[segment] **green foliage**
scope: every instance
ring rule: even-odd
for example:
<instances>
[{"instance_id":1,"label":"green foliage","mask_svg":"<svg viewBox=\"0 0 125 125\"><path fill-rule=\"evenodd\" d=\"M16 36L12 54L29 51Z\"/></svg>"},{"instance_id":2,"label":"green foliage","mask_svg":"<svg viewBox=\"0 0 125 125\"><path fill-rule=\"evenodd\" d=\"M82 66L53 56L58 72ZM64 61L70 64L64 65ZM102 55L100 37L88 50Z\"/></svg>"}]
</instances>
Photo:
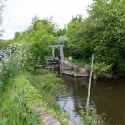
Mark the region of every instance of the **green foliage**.
<instances>
[{"instance_id":1,"label":"green foliage","mask_svg":"<svg viewBox=\"0 0 125 125\"><path fill-rule=\"evenodd\" d=\"M10 77L14 76L21 73L23 71L26 60L27 59L25 54L25 50L22 45L14 43L15 44L10 44L8 47L9 51L10 49L12 53L12 57L11 58L7 58L6 60L2 62L3 64L1 78L5 79L5 80L9 78Z\"/></svg>"},{"instance_id":2,"label":"green foliage","mask_svg":"<svg viewBox=\"0 0 125 125\"><path fill-rule=\"evenodd\" d=\"M55 37L53 36L55 36L54 25L51 20L52 19L46 19L40 20L36 17L35 16L32 20L32 22L30 26L29 25L28 29L23 32L19 33L21 32L17 32L16 31L15 36L13 40L14 42L21 43L27 45L31 45L36 43L42 41L43 43L48 45L48 43L49 41L51 45L53 43L57 41L54 41L58 39Z\"/></svg>"},{"instance_id":3,"label":"green foliage","mask_svg":"<svg viewBox=\"0 0 125 125\"><path fill-rule=\"evenodd\" d=\"M32 111L31 106L35 103L32 101L40 100L41 98L38 94L36 90L32 88L29 82L28 83L25 77L25 73L23 69L24 67L25 62L24 60L25 56L24 55L25 51L21 45L19 44L12 44L8 47L12 52L13 54L11 58L7 60L9 61L7 62L2 62L3 64L2 73L0 73L0 84L0 102L1 100L0 109L0 117L1 119L0 124L5 125L3 124L12 125L27 125L31 124L34 125L42 124L39 118L39 116ZM19 75L22 73L24 73L24 75Z\"/></svg>"},{"instance_id":4,"label":"green foliage","mask_svg":"<svg viewBox=\"0 0 125 125\"><path fill-rule=\"evenodd\" d=\"M124 21L125 13L124 15L125 8L124 10L125 3L122 1L113 1L109 2L106 0L101 0L96 2L91 6L90 7L89 11L91 22L91 27L94 32L94 33L91 38L92 38L92 40L91 42L93 47L94 53L96 59L94 60L98 63L100 63L104 62L106 66L111 65L110 70L111 71L112 69L113 75L115 74L118 75L118 73L121 68L119 68L117 64L118 64L119 61L118 60L119 57L122 57L122 60L124 60L124 54L123 54L125 51L125 42L124 44L125 39L124 34L125 36L125 29L124 31L125 25ZM123 70L120 72L124 72L124 67Z\"/></svg>"},{"instance_id":5,"label":"green foliage","mask_svg":"<svg viewBox=\"0 0 125 125\"><path fill-rule=\"evenodd\" d=\"M3 119L1 123L0 123L1 125L5 124L4 122L6 121L6 124L9 125L30 125L28 124L34 125L38 125L40 124L40 120L37 114L34 114L32 110L29 107L28 109L27 102L27 94L26 90L22 90L19 94L20 95L15 95L18 93L15 93L12 89L11 91L4 93L3 97L7 99L7 100L2 99L3 103L1 105L2 107L2 111L1 109L0 115ZM11 97L10 95L11 93Z\"/></svg>"},{"instance_id":6,"label":"green foliage","mask_svg":"<svg viewBox=\"0 0 125 125\"><path fill-rule=\"evenodd\" d=\"M63 29L58 29L56 32L56 36L58 36L58 37L66 35L67 30L65 26Z\"/></svg>"},{"instance_id":7,"label":"green foliage","mask_svg":"<svg viewBox=\"0 0 125 125\"><path fill-rule=\"evenodd\" d=\"M104 63L95 63L94 66L94 71L96 74L97 78L100 77L105 77L110 78L112 75L111 69L112 65L107 65L103 62Z\"/></svg>"},{"instance_id":8,"label":"green foliage","mask_svg":"<svg viewBox=\"0 0 125 125\"><path fill-rule=\"evenodd\" d=\"M41 95L43 99L44 100L46 101L48 105L52 107L56 102L56 96L60 94L61 93L67 94L66 93L67 86L66 88L66 86L61 84L61 79L57 78L56 75L57 74L49 73L48 74L40 75L34 75L30 74L28 77L29 80L33 85L39 92Z\"/></svg>"},{"instance_id":9,"label":"green foliage","mask_svg":"<svg viewBox=\"0 0 125 125\"><path fill-rule=\"evenodd\" d=\"M61 116L61 111L58 111L56 106L56 111L53 109L50 109L50 107L53 108L56 102L56 96L61 93L65 93L66 91L66 86L61 85L61 80L58 78L56 78L56 74L52 74L50 73L43 75L38 75L26 74L25 68L27 63L28 58L29 58L33 59L33 55L29 52L29 48L28 51L25 46L21 46L23 45L17 43L13 43L8 46L8 49L11 50L12 54L11 58L8 58L8 62L2 62L3 64L3 69L1 74L0 72L0 103L1 101L0 105L0 124L17 125L15 124L24 125L32 124L35 125L42 124L38 116L32 109L32 107L37 106L44 106L47 110L48 112L61 121L66 117L62 115ZM33 45L37 48L39 44L33 43ZM35 55L38 51L34 51ZM36 88L36 89L32 86L33 84ZM46 46L43 48L46 49ZM44 73L46 72L47 73L45 70Z\"/></svg>"},{"instance_id":10,"label":"green foliage","mask_svg":"<svg viewBox=\"0 0 125 125\"><path fill-rule=\"evenodd\" d=\"M125 73L125 59L122 54L122 57L120 54L119 57L117 59L117 65L116 63L118 70L119 68L119 72L120 72L124 71Z\"/></svg>"},{"instance_id":11,"label":"green foliage","mask_svg":"<svg viewBox=\"0 0 125 125\"><path fill-rule=\"evenodd\" d=\"M51 36L47 36L47 35L45 36L38 41L34 43L30 46L27 48L27 62L26 69L30 70L30 71L34 72L36 66L37 67L40 63L41 65L44 60L45 62L45 56L49 55L50 53L50 42L51 44L53 37L51 40Z\"/></svg>"},{"instance_id":12,"label":"green foliage","mask_svg":"<svg viewBox=\"0 0 125 125\"><path fill-rule=\"evenodd\" d=\"M45 107L47 112L57 118L58 120L63 122L63 121L66 117L65 115L61 115L61 112L59 107L57 106L55 106L56 99L56 95L58 95L61 91L61 93L66 92L66 87L62 85L60 79L56 78L54 74L38 75L40 76L27 74L24 72L23 73L15 75L14 77L10 77L7 79L2 80L2 81L0 84L0 118L2 118L1 124L11 124L15 125L17 124L21 125L26 124L40 124L40 121L38 115L33 112L33 110L31 110L32 107L37 106L43 106ZM54 105L55 111L53 108ZM31 80L32 84L30 82ZM32 86L33 84L34 86L34 87ZM67 123L66 120L65 123ZM51 106L51 110L50 108Z\"/></svg>"},{"instance_id":13,"label":"green foliage","mask_svg":"<svg viewBox=\"0 0 125 125\"><path fill-rule=\"evenodd\" d=\"M2 50L6 50L8 45L11 44L11 40L0 40L0 49Z\"/></svg>"},{"instance_id":14,"label":"green foliage","mask_svg":"<svg viewBox=\"0 0 125 125\"><path fill-rule=\"evenodd\" d=\"M29 124L33 125L37 125L42 124L37 113L36 115L31 108L31 107L34 103L34 101L39 100L40 100L41 97L39 96L37 92L26 79L25 75L17 75L14 77L12 77L3 81L1 85L0 89L3 89L0 94L0 102L1 100L0 107L0 116L2 119L2 121L0 123L2 125L6 124L9 125L29 125Z\"/></svg>"},{"instance_id":15,"label":"green foliage","mask_svg":"<svg viewBox=\"0 0 125 125\"><path fill-rule=\"evenodd\" d=\"M25 68L29 71L33 73L35 72L35 68L39 66L38 65L43 63L44 60L45 62L45 56L51 56L51 52L50 45L54 44L58 39L55 34L55 25L53 24L51 19L46 19L40 20L36 17L35 16L32 20L32 22L28 29L21 33L20 32L16 32L13 41L14 42L23 44L23 46L25 46L27 53L27 63Z\"/></svg>"},{"instance_id":16,"label":"green foliage","mask_svg":"<svg viewBox=\"0 0 125 125\"><path fill-rule=\"evenodd\" d=\"M90 110L87 106L86 108L86 112L81 110L80 111L80 116L82 120L85 125L105 125L104 119L102 118L103 116L105 114L102 114L102 116L98 115L96 109Z\"/></svg>"},{"instance_id":17,"label":"green foliage","mask_svg":"<svg viewBox=\"0 0 125 125\"><path fill-rule=\"evenodd\" d=\"M86 34L88 34L87 32L89 31L85 29L89 28L89 20L85 19L87 20L83 20L82 16L81 15L77 15L77 16L72 18L72 19L68 25L67 38L68 36L70 40L67 46L71 49L69 49L70 51L70 55L74 56L72 55L74 55L73 52L75 50L79 51L80 53L78 58L80 59L84 59L84 60L88 61L91 56L92 52L89 40L90 39L89 37L91 36L87 37L86 38Z\"/></svg>"},{"instance_id":18,"label":"green foliage","mask_svg":"<svg viewBox=\"0 0 125 125\"><path fill-rule=\"evenodd\" d=\"M120 75L120 74L125 72L124 64L125 56L124 57L125 49L125 29L125 20L124 22L125 14L125 7L124 9L125 4L124 0L108 1L110 0L96 0L92 5L88 7L88 11L89 17L85 18L87 19L81 19L83 18L79 15L72 19L68 25L68 28L67 35L70 39L70 41L67 45L71 47L72 51L75 49L80 51L82 59L87 60L87 62L93 53L95 56L95 63L104 66L107 73L105 74L104 72L103 76L108 77L110 76L113 77ZM98 70L102 70L104 69L99 69L100 67L99 65ZM108 69L106 69L107 65Z\"/></svg>"}]
</instances>

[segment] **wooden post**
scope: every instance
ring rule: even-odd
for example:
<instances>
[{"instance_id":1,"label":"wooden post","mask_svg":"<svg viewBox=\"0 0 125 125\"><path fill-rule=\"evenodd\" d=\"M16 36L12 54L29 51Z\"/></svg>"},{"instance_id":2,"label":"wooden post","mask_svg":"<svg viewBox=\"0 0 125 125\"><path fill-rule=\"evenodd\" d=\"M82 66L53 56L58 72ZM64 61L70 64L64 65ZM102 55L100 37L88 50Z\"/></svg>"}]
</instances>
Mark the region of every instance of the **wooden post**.
<instances>
[{"instance_id":1,"label":"wooden post","mask_svg":"<svg viewBox=\"0 0 125 125\"><path fill-rule=\"evenodd\" d=\"M52 48L52 56L54 60L55 57L54 47L54 45Z\"/></svg>"},{"instance_id":2,"label":"wooden post","mask_svg":"<svg viewBox=\"0 0 125 125\"><path fill-rule=\"evenodd\" d=\"M87 106L88 107L89 106L90 94L91 82L92 75L93 69L94 56L95 55L92 55L92 59L91 68L89 79L88 94L86 107Z\"/></svg>"},{"instance_id":3,"label":"wooden post","mask_svg":"<svg viewBox=\"0 0 125 125\"><path fill-rule=\"evenodd\" d=\"M63 46L64 45L60 45L60 53L61 61L65 60L64 59Z\"/></svg>"}]
</instances>

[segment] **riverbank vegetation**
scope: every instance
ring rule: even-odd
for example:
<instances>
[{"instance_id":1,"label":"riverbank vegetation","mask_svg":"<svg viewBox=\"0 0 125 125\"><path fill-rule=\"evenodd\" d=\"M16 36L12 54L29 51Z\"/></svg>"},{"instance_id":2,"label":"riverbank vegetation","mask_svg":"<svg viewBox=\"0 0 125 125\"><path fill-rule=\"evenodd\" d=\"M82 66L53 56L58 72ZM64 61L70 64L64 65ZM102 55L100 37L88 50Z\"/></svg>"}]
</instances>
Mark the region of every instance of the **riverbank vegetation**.
<instances>
[{"instance_id":1,"label":"riverbank vegetation","mask_svg":"<svg viewBox=\"0 0 125 125\"><path fill-rule=\"evenodd\" d=\"M125 71L125 59L124 55L125 51L124 36L125 33L124 28L125 27L124 18L125 14L124 13L124 8L123 10L125 3L123 0L119 1L119 0L114 1L114 0L110 1L106 0L98 0L95 2L90 6L88 8L89 17L85 19L82 18L82 15L77 15L77 16L72 18L72 19L68 25L68 30L66 35L70 38L70 46L75 49L79 50L81 55L80 57L84 59L88 59L90 58L93 53L95 57L95 72L101 77L116 77L124 73Z\"/></svg>"},{"instance_id":2,"label":"riverbank vegetation","mask_svg":"<svg viewBox=\"0 0 125 125\"><path fill-rule=\"evenodd\" d=\"M47 72L40 75L34 74L36 73L28 72L25 68L25 66L27 58L23 55L26 53L22 46L19 44L11 44L11 45L7 47L10 49L12 53L13 53L11 58L7 58L2 61L3 64L2 71L0 74L0 124L2 125L6 124L11 125L30 125L28 124L38 125L43 124L38 113L34 111L33 107L39 107L43 106L48 113L52 115L57 119L64 125L68 124L66 123L68 122L64 119L68 116L66 115L62 115L61 113L61 109L56 103L56 96L60 94L60 93L65 94L66 94L66 86L62 85L60 79L56 77L56 74Z\"/></svg>"},{"instance_id":3,"label":"riverbank vegetation","mask_svg":"<svg viewBox=\"0 0 125 125\"><path fill-rule=\"evenodd\" d=\"M86 125L104 125L109 124L104 122L105 120L103 117L104 114L101 115L103 116L98 115L96 111L96 109L90 110L89 107L86 107L86 111L80 110L80 116L82 120L82 123Z\"/></svg>"}]
</instances>

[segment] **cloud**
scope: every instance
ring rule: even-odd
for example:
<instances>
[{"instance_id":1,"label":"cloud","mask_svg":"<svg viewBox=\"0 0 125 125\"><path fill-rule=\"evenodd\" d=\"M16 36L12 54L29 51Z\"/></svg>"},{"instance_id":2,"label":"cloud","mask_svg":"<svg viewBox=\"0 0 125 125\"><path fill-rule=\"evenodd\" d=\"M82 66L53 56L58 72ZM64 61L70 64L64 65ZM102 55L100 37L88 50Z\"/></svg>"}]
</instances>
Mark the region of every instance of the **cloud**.
<instances>
[{"instance_id":1,"label":"cloud","mask_svg":"<svg viewBox=\"0 0 125 125\"><path fill-rule=\"evenodd\" d=\"M86 6L92 4L93 0L85 0L87 1L81 0L8 0L5 2L6 6L3 13L3 22L2 26L5 30L4 37L2 38L7 39L9 39L13 37L14 36L13 33L17 31L22 31L26 29L31 22L31 19L36 15L41 19L53 16L53 21L62 27L70 21L73 15L81 14L85 17L87 17Z\"/></svg>"}]
</instances>

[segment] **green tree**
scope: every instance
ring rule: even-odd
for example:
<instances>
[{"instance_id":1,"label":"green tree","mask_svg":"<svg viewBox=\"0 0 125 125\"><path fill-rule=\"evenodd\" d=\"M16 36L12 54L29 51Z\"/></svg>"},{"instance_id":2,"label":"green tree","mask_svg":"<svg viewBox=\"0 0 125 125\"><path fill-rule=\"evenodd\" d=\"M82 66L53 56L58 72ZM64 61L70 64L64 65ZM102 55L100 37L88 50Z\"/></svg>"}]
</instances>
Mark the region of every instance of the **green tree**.
<instances>
[{"instance_id":1,"label":"green tree","mask_svg":"<svg viewBox=\"0 0 125 125\"><path fill-rule=\"evenodd\" d=\"M102 77L115 77L125 72L125 54L124 56L125 50L125 14L125 10L124 5L125 7L125 1L123 0L96 0L90 7L89 5L88 12L89 16L85 19L82 19L81 15L76 15L78 16L72 18L72 19L68 25L67 37L71 38L70 39L70 42L68 44L72 51L75 49L80 51L81 57L88 60L91 56L93 53L95 56L95 69L98 75Z\"/></svg>"},{"instance_id":2,"label":"green tree","mask_svg":"<svg viewBox=\"0 0 125 125\"><path fill-rule=\"evenodd\" d=\"M90 36L91 32L90 34L87 29L91 28L90 27L90 23L89 19L83 19L81 15L76 15L76 17L72 17L72 19L68 25L67 38L68 36L70 40L68 45L70 49L71 52L69 53L74 53L72 52L76 50L80 52L78 53L79 57L77 57L85 60L88 60L91 56L92 53L91 50L90 40L91 42L89 34Z\"/></svg>"},{"instance_id":3,"label":"green tree","mask_svg":"<svg viewBox=\"0 0 125 125\"><path fill-rule=\"evenodd\" d=\"M124 57L125 49L125 10L124 5L125 7L125 1L119 0L115 0L110 1L106 0L97 0L97 1L93 3L90 7L88 11L89 15L89 19L91 20L91 30L88 31L91 32L95 32L91 34L91 46L92 44L94 54L96 59L95 58L96 63L101 63L105 64L105 67L110 66L110 68L107 73L111 74L109 75L111 76L115 76L120 74L121 73L125 72L125 55Z\"/></svg>"},{"instance_id":4,"label":"green tree","mask_svg":"<svg viewBox=\"0 0 125 125\"><path fill-rule=\"evenodd\" d=\"M61 28L58 29L56 33L56 37L57 35L58 37L66 35L67 31L66 25L63 29Z\"/></svg>"},{"instance_id":5,"label":"green tree","mask_svg":"<svg viewBox=\"0 0 125 125\"><path fill-rule=\"evenodd\" d=\"M4 50L7 49L8 45L12 43L12 40L0 40L0 49Z\"/></svg>"},{"instance_id":6,"label":"green tree","mask_svg":"<svg viewBox=\"0 0 125 125\"><path fill-rule=\"evenodd\" d=\"M41 20L39 19L35 16L32 20L32 22L28 29L21 33L20 32L16 32L13 41L19 43L24 44L22 45L26 46L29 57L27 63L27 69L34 72L35 68L45 60L45 56L50 56L50 45L56 43L58 39L58 37L55 37L55 30L54 25L55 24L51 23L50 19L45 19Z\"/></svg>"}]
</instances>

